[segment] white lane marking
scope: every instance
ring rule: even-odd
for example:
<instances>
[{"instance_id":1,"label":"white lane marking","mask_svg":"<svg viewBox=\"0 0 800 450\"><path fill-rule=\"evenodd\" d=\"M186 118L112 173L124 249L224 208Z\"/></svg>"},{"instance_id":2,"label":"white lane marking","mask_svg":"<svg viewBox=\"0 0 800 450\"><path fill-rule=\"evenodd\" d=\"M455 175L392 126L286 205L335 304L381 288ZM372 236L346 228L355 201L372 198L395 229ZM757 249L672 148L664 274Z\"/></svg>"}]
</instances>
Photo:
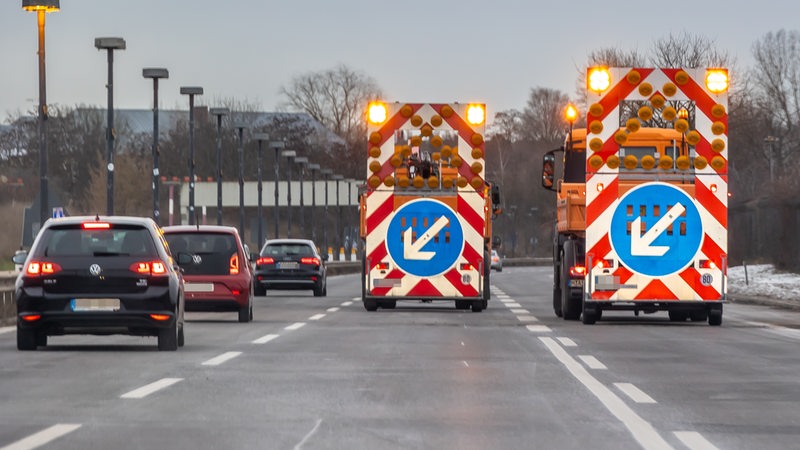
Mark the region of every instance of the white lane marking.
<instances>
[{"instance_id":1,"label":"white lane marking","mask_svg":"<svg viewBox=\"0 0 800 450\"><path fill-rule=\"evenodd\" d=\"M717 447L712 444L701 435L700 433L688 431L675 431L674 434L682 443L692 450L717 450Z\"/></svg>"},{"instance_id":2,"label":"white lane marking","mask_svg":"<svg viewBox=\"0 0 800 450\"><path fill-rule=\"evenodd\" d=\"M360 301L361 301L361 297L353 297L351 300L355 302Z\"/></svg>"},{"instance_id":3,"label":"white lane marking","mask_svg":"<svg viewBox=\"0 0 800 450\"><path fill-rule=\"evenodd\" d=\"M577 361L573 358L553 339L549 337L538 337L548 349L567 369L581 383L619 420L625 425L639 444L645 449L673 449L670 445L661 437L651 424L638 415L619 397L595 378Z\"/></svg>"},{"instance_id":4,"label":"white lane marking","mask_svg":"<svg viewBox=\"0 0 800 450\"><path fill-rule=\"evenodd\" d=\"M630 383L614 383L615 386L629 397L636 403L652 404L657 403L654 399L634 385Z\"/></svg>"},{"instance_id":5,"label":"white lane marking","mask_svg":"<svg viewBox=\"0 0 800 450\"><path fill-rule=\"evenodd\" d=\"M465 366L465 367L469 367L469 365L466 361L462 361Z\"/></svg>"},{"instance_id":6,"label":"white lane marking","mask_svg":"<svg viewBox=\"0 0 800 450\"><path fill-rule=\"evenodd\" d=\"M305 324L305 322L297 322L295 323L285 327L284 329L289 331L296 330L304 326Z\"/></svg>"},{"instance_id":7,"label":"white lane marking","mask_svg":"<svg viewBox=\"0 0 800 450\"><path fill-rule=\"evenodd\" d=\"M157 381L121 395L120 398L135 399L141 399L157 391L170 386L183 380L183 378L164 378Z\"/></svg>"},{"instance_id":8,"label":"white lane marking","mask_svg":"<svg viewBox=\"0 0 800 450\"><path fill-rule=\"evenodd\" d=\"M518 303L516 302L508 302L510 303L505 303L505 307L506 306L509 308L519 308L523 307Z\"/></svg>"},{"instance_id":9,"label":"white lane marking","mask_svg":"<svg viewBox=\"0 0 800 450\"><path fill-rule=\"evenodd\" d=\"M591 369L605 370L607 367L593 356L589 355L579 355L578 357Z\"/></svg>"},{"instance_id":10,"label":"white lane marking","mask_svg":"<svg viewBox=\"0 0 800 450\"><path fill-rule=\"evenodd\" d=\"M251 342L254 344L264 344L269 342L279 337L279 335L275 334L269 334L264 336L253 341Z\"/></svg>"},{"instance_id":11,"label":"white lane marking","mask_svg":"<svg viewBox=\"0 0 800 450\"><path fill-rule=\"evenodd\" d=\"M461 342L461 346L465 346L465 344L462 340Z\"/></svg>"},{"instance_id":12,"label":"white lane marking","mask_svg":"<svg viewBox=\"0 0 800 450\"><path fill-rule=\"evenodd\" d=\"M9 326L5 327L0 327L0 334L4 334L16 330L16 326Z\"/></svg>"},{"instance_id":13,"label":"white lane marking","mask_svg":"<svg viewBox=\"0 0 800 450\"><path fill-rule=\"evenodd\" d=\"M58 438L74 431L81 427L81 424L57 424L3 447L0 450L28 450L37 448L50 442Z\"/></svg>"},{"instance_id":14,"label":"white lane marking","mask_svg":"<svg viewBox=\"0 0 800 450\"><path fill-rule=\"evenodd\" d=\"M568 347L577 347L577 344L571 339L567 337L558 337L556 338L563 346Z\"/></svg>"},{"instance_id":15,"label":"white lane marking","mask_svg":"<svg viewBox=\"0 0 800 450\"><path fill-rule=\"evenodd\" d=\"M534 316L527 314L529 315L516 315L517 319L521 322L538 322L538 319Z\"/></svg>"},{"instance_id":16,"label":"white lane marking","mask_svg":"<svg viewBox=\"0 0 800 450\"><path fill-rule=\"evenodd\" d=\"M515 300L508 298L504 298L499 300L504 304L513 303L515 302Z\"/></svg>"},{"instance_id":17,"label":"white lane marking","mask_svg":"<svg viewBox=\"0 0 800 450\"><path fill-rule=\"evenodd\" d=\"M526 327L529 331L534 332L550 332L551 330L548 326L544 325L527 325Z\"/></svg>"},{"instance_id":18,"label":"white lane marking","mask_svg":"<svg viewBox=\"0 0 800 450\"><path fill-rule=\"evenodd\" d=\"M311 316L308 320L312 321L316 321L321 319L325 317L327 315L325 314L318 314Z\"/></svg>"},{"instance_id":19,"label":"white lane marking","mask_svg":"<svg viewBox=\"0 0 800 450\"><path fill-rule=\"evenodd\" d=\"M338 307L331 307L326 310L326 312L330 312L331 313L339 311L340 308Z\"/></svg>"},{"instance_id":20,"label":"white lane marking","mask_svg":"<svg viewBox=\"0 0 800 450\"><path fill-rule=\"evenodd\" d=\"M229 360L239 356L243 353L242 352L230 351L232 352L227 352L203 362L202 365L211 366L217 366Z\"/></svg>"},{"instance_id":21,"label":"white lane marking","mask_svg":"<svg viewBox=\"0 0 800 450\"><path fill-rule=\"evenodd\" d=\"M354 303L351 301L347 301L342 303L341 304L342 307L346 307L351 305Z\"/></svg>"},{"instance_id":22,"label":"white lane marking","mask_svg":"<svg viewBox=\"0 0 800 450\"><path fill-rule=\"evenodd\" d=\"M318 429L322 421L322 419L318 419L315 424L311 431L305 435L303 439L296 445L295 445L294 449L297 450L301 449L303 446Z\"/></svg>"},{"instance_id":23,"label":"white lane marking","mask_svg":"<svg viewBox=\"0 0 800 450\"><path fill-rule=\"evenodd\" d=\"M513 308L515 309L511 309L510 311L515 314L528 314L530 313L528 310L520 308Z\"/></svg>"},{"instance_id":24,"label":"white lane marking","mask_svg":"<svg viewBox=\"0 0 800 450\"><path fill-rule=\"evenodd\" d=\"M499 293L495 295L501 300L504 299L508 299L512 298L508 295L503 293Z\"/></svg>"}]
</instances>

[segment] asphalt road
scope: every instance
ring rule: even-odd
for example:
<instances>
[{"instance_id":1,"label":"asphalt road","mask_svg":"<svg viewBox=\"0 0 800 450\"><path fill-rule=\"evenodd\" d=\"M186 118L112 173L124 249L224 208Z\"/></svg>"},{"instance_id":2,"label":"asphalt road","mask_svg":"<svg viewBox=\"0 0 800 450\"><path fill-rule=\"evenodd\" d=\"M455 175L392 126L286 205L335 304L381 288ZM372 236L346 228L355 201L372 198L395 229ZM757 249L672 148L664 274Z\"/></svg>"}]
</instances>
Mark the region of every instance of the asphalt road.
<instances>
[{"instance_id":1,"label":"asphalt road","mask_svg":"<svg viewBox=\"0 0 800 450\"><path fill-rule=\"evenodd\" d=\"M0 448L127 449L265 448L270 449L317 448L597 449L676 448L709 449L796 448L800 432L800 313L749 305L727 304L721 328L701 323L670 323L664 313L635 317L629 312L606 313L594 327L558 319L552 314L549 267L509 267L491 277L495 287L489 309L481 313L455 310L451 305L401 301L396 309L367 313L357 300L360 284L356 275L330 277L328 297L316 298L309 293L281 292L257 299L254 323L238 324L235 314L187 313L186 346L175 353L156 351L156 338L72 336L50 338L50 346L37 352L17 352L14 329L0 329Z\"/></svg>"}]
</instances>

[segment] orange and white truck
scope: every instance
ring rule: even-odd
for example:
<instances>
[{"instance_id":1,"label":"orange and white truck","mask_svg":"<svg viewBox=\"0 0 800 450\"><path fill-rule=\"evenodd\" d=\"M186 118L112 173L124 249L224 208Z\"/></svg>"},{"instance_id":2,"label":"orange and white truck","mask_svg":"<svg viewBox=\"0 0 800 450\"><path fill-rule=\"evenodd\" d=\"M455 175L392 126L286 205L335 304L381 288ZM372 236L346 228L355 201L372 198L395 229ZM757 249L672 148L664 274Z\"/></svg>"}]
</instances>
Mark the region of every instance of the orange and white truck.
<instances>
[{"instance_id":1,"label":"orange and white truck","mask_svg":"<svg viewBox=\"0 0 800 450\"><path fill-rule=\"evenodd\" d=\"M720 325L727 289L728 117L727 105L728 77L727 69L623 68L592 67L587 71L586 128L570 130L563 147L544 154L542 170L543 187L556 191L557 212L553 248L554 273L553 306L556 316L593 325L607 310L631 310L636 314L667 311L671 321L707 321L711 325ZM563 164L557 164L556 153L563 153Z\"/></svg>"},{"instance_id":2,"label":"orange and white truck","mask_svg":"<svg viewBox=\"0 0 800 450\"><path fill-rule=\"evenodd\" d=\"M360 195L360 235L362 239L362 302L368 311L395 307L397 300L450 301L458 308L480 312L488 306L490 283L491 219L499 199L498 189L485 180L485 108L484 104L400 103L373 102L368 107L368 130L366 188Z\"/></svg>"}]
</instances>

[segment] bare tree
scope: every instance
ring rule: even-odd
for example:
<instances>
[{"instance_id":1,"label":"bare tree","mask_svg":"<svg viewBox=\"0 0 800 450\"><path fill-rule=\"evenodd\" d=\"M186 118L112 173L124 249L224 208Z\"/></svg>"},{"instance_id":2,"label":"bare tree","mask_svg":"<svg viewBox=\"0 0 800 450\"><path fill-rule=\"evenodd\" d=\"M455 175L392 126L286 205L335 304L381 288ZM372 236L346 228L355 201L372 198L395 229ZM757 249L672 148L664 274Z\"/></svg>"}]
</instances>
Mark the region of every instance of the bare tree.
<instances>
[{"instance_id":1,"label":"bare tree","mask_svg":"<svg viewBox=\"0 0 800 450\"><path fill-rule=\"evenodd\" d=\"M679 34L670 34L663 38L654 41L651 49L650 64L656 67L728 67L732 62L731 56L726 52L719 49L715 40L702 35L696 35L685 31Z\"/></svg>"},{"instance_id":2,"label":"bare tree","mask_svg":"<svg viewBox=\"0 0 800 450\"><path fill-rule=\"evenodd\" d=\"M569 97L561 91L554 89L538 87L531 90L522 117L524 125L521 134L524 139L536 143L541 143L550 146L562 141L567 124L563 116L563 111L569 101Z\"/></svg>"}]
</instances>

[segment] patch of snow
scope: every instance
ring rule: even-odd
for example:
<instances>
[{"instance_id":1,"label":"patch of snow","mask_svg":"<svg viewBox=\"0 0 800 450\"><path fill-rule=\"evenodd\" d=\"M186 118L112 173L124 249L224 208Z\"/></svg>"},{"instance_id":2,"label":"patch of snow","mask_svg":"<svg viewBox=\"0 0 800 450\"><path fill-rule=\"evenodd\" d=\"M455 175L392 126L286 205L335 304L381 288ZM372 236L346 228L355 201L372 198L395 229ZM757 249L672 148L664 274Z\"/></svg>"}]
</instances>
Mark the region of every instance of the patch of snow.
<instances>
[{"instance_id":1,"label":"patch of snow","mask_svg":"<svg viewBox=\"0 0 800 450\"><path fill-rule=\"evenodd\" d=\"M729 293L746 295L752 297L767 297L776 299L800 301L800 274L777 271L772 264L746 265L747 283L745 276L745 266L737 266L728 268L728 287Z\"/></svg>"}]
</instances>

